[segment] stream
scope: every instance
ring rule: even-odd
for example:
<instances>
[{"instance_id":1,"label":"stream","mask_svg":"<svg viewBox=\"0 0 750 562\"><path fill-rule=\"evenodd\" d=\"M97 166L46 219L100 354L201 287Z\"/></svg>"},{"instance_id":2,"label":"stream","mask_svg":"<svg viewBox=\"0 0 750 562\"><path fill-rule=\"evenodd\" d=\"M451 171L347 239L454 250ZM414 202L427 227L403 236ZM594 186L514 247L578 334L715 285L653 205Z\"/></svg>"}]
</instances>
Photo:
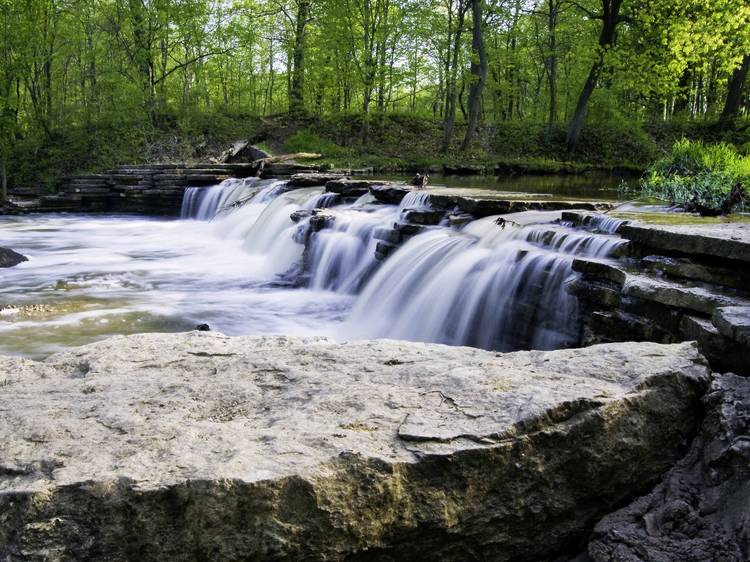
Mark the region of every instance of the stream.
<instances>
[{"instance_id":1,"label":"stream","mask_svg":"<svg viewBox=\"0 0 750 562\"><path fill-rule=\"evenodd\" d=\"M406 210L428 206L427 192L411 192L399 206L376 204L369 195L343 205L319 188L289 190L284 181L229 180L215 187L187 190L181 220L95 215L34 215L0 218L0 243L30 257L28 262L0 272L0 353L40 358L60 350L119 334L184 331L204 323L228 335L286 334L328 336L339 340L381 337L474 346L498 350L563 348L577 343L576 302L565 289L575 275L569 266L575 256L606 257L622 242L616 236L575 230L556 223L557 213L529 212L511 216L513 227L500 228L491 216L460 227L437 226L413 237L383 262L375 258L379 233L395 224ZM331 227L314 232L307 217L294 224L291 213L326 208L336 220Z\"/></svg>"}]
</instances>

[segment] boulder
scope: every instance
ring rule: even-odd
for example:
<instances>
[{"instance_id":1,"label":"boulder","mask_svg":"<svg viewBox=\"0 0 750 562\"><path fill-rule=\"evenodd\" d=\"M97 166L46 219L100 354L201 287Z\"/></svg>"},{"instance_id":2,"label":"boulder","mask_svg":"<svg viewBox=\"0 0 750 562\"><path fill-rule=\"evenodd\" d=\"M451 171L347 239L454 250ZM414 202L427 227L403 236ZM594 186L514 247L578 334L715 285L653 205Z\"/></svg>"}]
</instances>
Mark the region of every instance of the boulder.
<instances>
[{"instance_id":1,"label":"boulder","mask_svg":"<svg viewBox=\"0 0 750 562\"><path fill-rule=\"evenodd\" d=\"M21 263L28 261L28 258L20 254L9 248L0 247L0 268L6 268L13 267Z\"/></svg>"},{"instance_id":2,"label":"boulder","mask_svg":"<svg viewBox=\"0 0 750 562\"><path fill-rule=\"evenodd\" d=\"M546 558L578 542L616 503L622 505L646 491L684 452L684 442L699 426L700 401L710 374L694 345L616 344L573 350L503 354L474 349L394 341L338 343L322 338L266 337L228 337L212 331L118 337L52 356L43 362L0 356L0 560L418 560L428 551L434 560L533 560Z\"/></svg>"},{"instance_id":3,"label":"boulder","mask_svg":"<svg viewBox=\"0 0 750 562\"><path fill-rule=\"evenodd\" d=\"M707 416L686 457L679 462L650 494L640 498L627 507L605 517L595 528L588 550L594 562L647 562L676 561L705 562L741 562L750 559L750 379L724 374L714 380L704 400Z\"/></svg>"}]
</instances>

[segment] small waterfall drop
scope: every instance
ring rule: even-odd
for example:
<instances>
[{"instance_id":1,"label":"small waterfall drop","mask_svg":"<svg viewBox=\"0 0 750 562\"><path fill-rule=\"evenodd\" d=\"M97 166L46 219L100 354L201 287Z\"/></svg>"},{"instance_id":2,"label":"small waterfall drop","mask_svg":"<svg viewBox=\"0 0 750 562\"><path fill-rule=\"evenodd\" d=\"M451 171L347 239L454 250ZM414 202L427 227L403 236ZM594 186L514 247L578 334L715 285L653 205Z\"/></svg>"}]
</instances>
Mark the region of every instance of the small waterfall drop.
<instances>
[{"instance_id":1,"label":"small waterfall drop","mask_svg":"<svg viewBox=\"0 0 750 562\"><path fill-rule=\"evenodd\" d=\"M365 338L383 337L479 347L504 351L523 349L551 349L572 346L577 340L577 300L567 293L566 287L576 276L571 267L573 256L605 257L622 242L617 238L535 225L523 227L499 226L492 217L469 223L460 234L444 229L428 232L415 237L398 250L372 278L358 299L342 334L348 337Z\"/></svg>"},{"instance_id":2,"label":"small waterfall drop","mask_svg":"<svg viewBox=\"0 0 750 562\"><path fill-rule=\"evenodd\" d=\"M185 190L181 211L181 218L186 219L210 220L218 214L236 204L253 196L258 190L260 182L258 178L235 179L228 179L217 185L206 188L200 188L192 187Z\"/></svg>"}]
</instances>

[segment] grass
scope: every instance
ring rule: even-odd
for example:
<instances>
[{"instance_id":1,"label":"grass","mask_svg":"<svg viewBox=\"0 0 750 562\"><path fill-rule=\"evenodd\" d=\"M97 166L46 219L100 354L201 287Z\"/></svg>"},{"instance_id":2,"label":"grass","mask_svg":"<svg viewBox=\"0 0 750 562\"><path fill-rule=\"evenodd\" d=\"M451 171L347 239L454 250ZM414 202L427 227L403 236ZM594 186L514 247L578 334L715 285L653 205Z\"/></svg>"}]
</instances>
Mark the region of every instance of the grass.
<instances>
[{"instance_id":1,"label":"grass","mask_svg":"<svg viewBox=\"0 0 750 562\"><path fill-rule=\"evenodd\" d=\"M745 210L748 206L747 193L750 188L750 156L740 154L735 147L726 143L706 144L700 141L682 139L674 143L670 154L654 162L648 169L640 185L640 195L657 198L672 204L685 206L687 210L695 210L705 214L719 213L726 214L732 211Z\"/></svg>"}]
</instances>

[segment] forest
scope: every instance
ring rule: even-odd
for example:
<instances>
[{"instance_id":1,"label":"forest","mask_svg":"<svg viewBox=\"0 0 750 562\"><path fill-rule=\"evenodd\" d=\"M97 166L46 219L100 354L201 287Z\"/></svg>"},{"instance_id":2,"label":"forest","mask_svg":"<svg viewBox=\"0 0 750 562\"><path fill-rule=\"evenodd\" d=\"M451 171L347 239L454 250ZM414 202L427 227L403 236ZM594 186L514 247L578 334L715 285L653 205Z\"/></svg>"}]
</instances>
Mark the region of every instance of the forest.
<instances>
[{"instance_id":1,"label":"forest","mask_svg":"<svg viewBox=\"0 0 750 562\"><path fill-rule=\"evenodd\" d=\"M256 128L284 122L291 142L351 160L354 154L379 153L389 143L392 154L404 154L399 130L383 137L382 125L395 122L431 140L419 149L435 158L539 157L562 161L607 159L602 151L614 145L618 159L644 166L656 156L660 132L705 137L730 141L746 152L747 76L750 66L750 4L742 0L131 0L0 0L0 158L3 186L39 181L47 174L89 170L121 161L191 156L212 143L248 135Z\"/></svg>"}]
</instances>

